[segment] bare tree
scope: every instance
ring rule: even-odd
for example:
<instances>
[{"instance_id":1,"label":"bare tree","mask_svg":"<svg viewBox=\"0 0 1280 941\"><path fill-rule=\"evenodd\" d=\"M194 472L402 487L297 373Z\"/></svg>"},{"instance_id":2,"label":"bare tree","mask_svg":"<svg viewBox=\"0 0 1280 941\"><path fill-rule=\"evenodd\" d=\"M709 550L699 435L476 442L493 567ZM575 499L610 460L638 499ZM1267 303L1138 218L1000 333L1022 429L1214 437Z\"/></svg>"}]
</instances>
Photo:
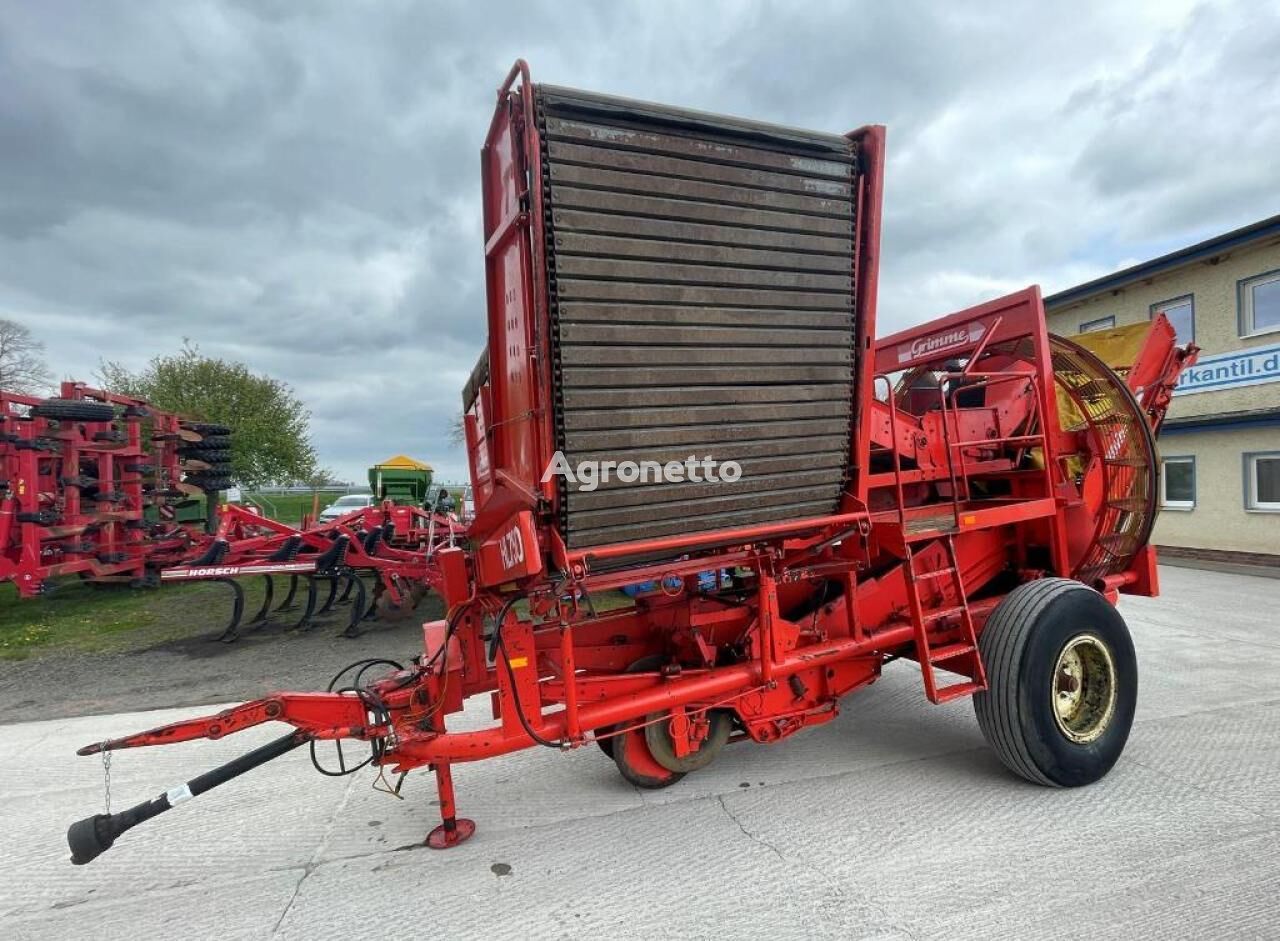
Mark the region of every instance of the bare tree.
<instances>
[{"instance_id":1,"label":"bare tree","mask_svg":"<svg viewBox=\"0 0 1280 941\"><path fill-rule=\"evenodd\" d=\"M27 395L38 395L47 391L52 379L43 357L44 345L34 337L26 326L10 319L0 319L0 389Z\"/></svg>"}]
</instances>

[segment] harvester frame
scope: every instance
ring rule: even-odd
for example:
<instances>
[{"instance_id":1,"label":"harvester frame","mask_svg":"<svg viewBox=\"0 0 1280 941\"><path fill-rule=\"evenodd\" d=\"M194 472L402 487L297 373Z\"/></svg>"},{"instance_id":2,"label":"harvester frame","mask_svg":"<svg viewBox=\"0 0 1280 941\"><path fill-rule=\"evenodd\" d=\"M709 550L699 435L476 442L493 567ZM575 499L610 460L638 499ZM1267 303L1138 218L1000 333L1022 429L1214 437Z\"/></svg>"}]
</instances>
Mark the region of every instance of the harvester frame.
<instances>
[{"instance_id":1,"label":"harvester frame","mask_svg":"<svg viewBox=\"0 0 1280 941\"><path fill-rule=\"evenodd\" d=\"M595 743L639 787L663 787L704 766L730 741L772 742L836 717L842 696L876 681L889 661L916 660L927 697L935 704L977 693L979 721L1005 764L1026 778L1053 785L1082 785L1103 776L1122 750L1132 718L1136 676L1132 645L1114 605L1119 593L1154 594L1158 588L1149 536L1156 510L1153 437L1174 382L1194 350L1177 351L1169 325L1158 317L1125 382L1084 347L1048 334L1040 294L1034 287L873 342L884 164L884 129L873 125L847 135L849 188L838 190L854 221L849 256L853 347L847 368L852 391L846 462L835 502L827 512L793 516L772 508L744 525L689 525L687 532L610 542L588 527L574 528L570 492L542 471L570 437L560 420L564 385L552 307L568 288L551 277L549 221L543 104L565 103L624 129L593 132L605 149L658 112L655 107L534 86L520 61L504 83L482 157L490 344L467 389L465 426L476 504L467 547L446 548L436 555L448 617L424 626L424 654L409 664L362 660L337 676L328 693L280 693L223 712L84 747L80 753L219 737L272 720L295 730L245 757L121 814L86 817L68 832L75 863L89 862L134 824L303 744L350 738L370 743L369 762L400 775L425 766L435 771L442 821L426 839L429 846L452 847L474 833L474 824L457 813L450 766L539 745L563 751ZM658 116L690 139L704 126L721 136L703 150L742 172L741 141L839 153L840 141L668 109ZM478 730L449 732L445 722L471 696L491 698L495 725ZM659 586L624 609L604 612L595 605L609 590L645 581ZM1040 703L1026 723L1010 723L1009 704L1025 694ZM652 524L641 509L623 520L627 533ZM808 173L815 159L801 155L789 165Z\"/></svg>"}]
</instances>

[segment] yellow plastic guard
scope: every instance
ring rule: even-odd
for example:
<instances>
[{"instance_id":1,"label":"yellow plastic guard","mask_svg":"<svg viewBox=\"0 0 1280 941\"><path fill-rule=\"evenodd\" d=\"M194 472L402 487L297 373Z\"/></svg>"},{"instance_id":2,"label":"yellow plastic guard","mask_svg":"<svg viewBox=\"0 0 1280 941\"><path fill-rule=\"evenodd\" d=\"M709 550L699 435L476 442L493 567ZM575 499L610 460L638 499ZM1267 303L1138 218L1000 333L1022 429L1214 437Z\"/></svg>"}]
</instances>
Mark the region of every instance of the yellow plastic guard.
<instances>
[{"instance_id":1,"label":"yellow plastic guard","mask_svg":"<svg viewBox=\"0 0 1280 941\"><path fill-rule=\"evenodd\" d=\"M1114 371L1123 376L1133 365L1151 329L1150 322L1141 322L1127 326L1075 335L1069 339L1093 353Z\"/></svg>"}]
</instances>

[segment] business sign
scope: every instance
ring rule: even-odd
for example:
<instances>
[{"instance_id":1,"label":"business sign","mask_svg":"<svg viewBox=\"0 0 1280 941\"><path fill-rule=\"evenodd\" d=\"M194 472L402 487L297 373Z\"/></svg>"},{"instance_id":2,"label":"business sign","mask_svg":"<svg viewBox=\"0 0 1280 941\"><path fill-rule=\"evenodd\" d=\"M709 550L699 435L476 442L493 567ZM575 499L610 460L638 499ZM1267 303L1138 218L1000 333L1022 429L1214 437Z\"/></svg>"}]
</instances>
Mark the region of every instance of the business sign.
<instances>
[{"instance_id":1,"label":"business sign","mask_svg":"<svg viewBox=\"0 0 1280 941\"><path fill-rule=\"evenodd\" d=\"M1270 346L1203 357L1193 366L1184 370L1174 391L1174 396L1276 382L1280 382L1280 346Z\"/></svg>"}]
</instances>

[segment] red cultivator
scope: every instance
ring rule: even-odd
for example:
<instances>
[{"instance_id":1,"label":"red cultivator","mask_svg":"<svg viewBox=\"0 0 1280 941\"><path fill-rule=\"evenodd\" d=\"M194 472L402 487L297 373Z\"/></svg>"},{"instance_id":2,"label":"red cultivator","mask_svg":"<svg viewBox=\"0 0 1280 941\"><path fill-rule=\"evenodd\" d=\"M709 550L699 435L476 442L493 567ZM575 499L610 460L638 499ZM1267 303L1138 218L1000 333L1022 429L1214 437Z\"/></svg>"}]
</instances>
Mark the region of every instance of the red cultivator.
<instances>
[{"instance_id":1,"label":"red cultivator","mask_svg":"<svg viewBox=\"0 0 1280 941\"><path fill-rule=\"evenodd\" d=\"M422 595L429 589L439 589L440 577L434 558L443 549L454 546L462 529L450 516L389 504L357 510L331 523L303 531L234 505L223 508L215 538L199 556L158 571L160 583L213 579L231 587L234 599L231 619L220 639L228 642L240 636L245 604L244 590L238 579L248 576L262 576L265 590L259 610L249 619L249 629L263 625L273 613L294 608L301 579L305 586L305 600L299 602L302 612L293 629L308 630L337 603L351 602L350 613L344 636L357 636L361 621L378 616L393 618L411 615ZM289 588L276 608L274 576L288 576ZM370 600L363 579L370 576L375 589ZM325 598L320 602L317 585L322 581L328 586Z\"/></svg>"},{"instance_id":2,"label":"red cultivator","mask_svg":"<svg viewBox=\"0 0 1280 941\"><path fill-rule=\"evenodd\" d=\"M51 590L57 578L75 575L92 582L124 582L139 588L192 580L217 580L233 590L231 614L221 640L237 639L245 614L245 593L239 577L263 576L265 598L247 626L261 627L272 613L298 607L302 612L294 628L306 630L339 603L352 604L344 634L354 637L363 619L409 617L423 594L440 583L435 554L456 544L462 526L446 515L390 504L362 509L333 522L302 531L233 505L219 508L215 494L230 486L230 428L192 421L156 409L146 401L64 382L59 399L42 399L0 391L0 463L4 472L0 511L0 580L13 581L24 599ZM276 607L273 575L289 576L289 589ZM180 511L203 504L206 512L195 522L178 520ZM374 586L369 600L364 578ZM328 590L321 601L318 583Z\"/></svg>"},{"instance_id":3,"label":"red cultivator","mask_svg":"<svg viewBox=\"0 0 1280 941\"><path fill-rule=\"evenodd\" d=\"M979 724L1001 760L1015 773L1042 784L1074 787L1103 777L1122 752L1133 716L1137 680L1133 646L1114 604L1119 592L1155 593L1155 558L1147 542L1156 512L1154 430L1187 355L1159 319L1125 381L1081 345L1049 335L1036 288L873 342L885 136L878 126L835 137L532 84L520 62L502 89L483 155L489 343L463 397L476 508L466 547L441 547L434 555L449 617L424 626L425 653L410 664L362 660L323 693L281 693L213 715L82 748L80 753L224 736L270 720L294 726L289 735L121 814L89 816L69 829L73 863L90 862L130 827L302 744L351 738L369 744L368 762L399 775L427 766L435 771L443 820L426 841L443 848L470 837L475 825L456 815L450 766L539 745L559 750L597 744L635 786L665 787L708 764L727 743L770 743L835 717L842 696L874 682L892 660L915 660L932 703L974 695ZM451 733L446 720L477 694L492 699L493 726ZM568 479L544 473L558 457L576 467L607 457L617 476ZM649 580L657 589L607 613L595 605L610 590ZM741 478L712 478L699 454L740 464ZM623 475L636 462L666 468L662 483Z\"/></svg>"},{"instance_id":4,"label":"red cultivator","mask_svg":"<svg viewBox=\"0 0 1280 941\"><path fill-rule=\"evenodd\" d=\"M144 401L66 382L58 398L46 400L0 391L0 464L3 468L3 494L0 498L0 581L13 581L22 597L32 597L47 589L50 578L77 574L86 580L144 582L150 569L182 558L205 541L202 525L183 525L174 521L176 508L220 487L225 470L227 428L193 422L155 409Z\"/></svg>"}]
</instances>

